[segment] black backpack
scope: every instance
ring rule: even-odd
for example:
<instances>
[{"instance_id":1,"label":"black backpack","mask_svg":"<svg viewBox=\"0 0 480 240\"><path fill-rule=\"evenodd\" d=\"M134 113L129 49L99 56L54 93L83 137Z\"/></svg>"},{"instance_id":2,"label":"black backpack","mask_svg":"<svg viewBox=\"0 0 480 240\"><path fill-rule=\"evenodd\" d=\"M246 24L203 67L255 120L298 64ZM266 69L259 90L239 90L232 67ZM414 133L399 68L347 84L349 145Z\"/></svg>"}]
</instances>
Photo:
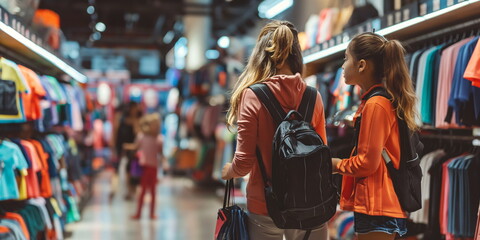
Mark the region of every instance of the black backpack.
<instances>
[{"instance_id":1,"label":"black backpack","mask_svg":"<svg viewBox=\"0 0 480 240\"><path fill-rule=\"evenodd\" d=\"M409 212L413 212L422 208L421 195L421 180L423 176L420 164L420 155L422 154L424 146L419 137L418 132L412 132L408 127L405 121L397 117L400 139L401 158L399 170L395 168L391 159L384 149L382 152L382 156L386 164L390 176L392 180L395 191L403 210ZM381 96L391 100L391 97L383 87L378 87L373 89L370 93L365 96L362 100L367 100L375 96ZM355 127L355 145L357 147L361 120L361 116L356 118ZM357 155L357 150L355 148L354 155Z\"/></svg>"},{"instance_id":2,"label":"black backpack","mask_svg":"<svg viewBox=\"0 0 480 240\"><path fill-rule=\"evenodd\" d=\"M331 218L335 213L338 200L337 188L333 185L331 156L329 149L310 123L312 119L317 93L315 89L311 87L306 88L298 111L292 110L286 114L278 101L268 87L264 84L255 84L250 87L269 112L274 120L277 127L273 140L272 149L272 179L268 179L259 149L257 148L257 157L265 186L265 195L268 212L277 227L283 229L296 229L309 230L317 228ZM309 237L310 231L306 231L305 239Z\"/></svg>"}]
</instances>

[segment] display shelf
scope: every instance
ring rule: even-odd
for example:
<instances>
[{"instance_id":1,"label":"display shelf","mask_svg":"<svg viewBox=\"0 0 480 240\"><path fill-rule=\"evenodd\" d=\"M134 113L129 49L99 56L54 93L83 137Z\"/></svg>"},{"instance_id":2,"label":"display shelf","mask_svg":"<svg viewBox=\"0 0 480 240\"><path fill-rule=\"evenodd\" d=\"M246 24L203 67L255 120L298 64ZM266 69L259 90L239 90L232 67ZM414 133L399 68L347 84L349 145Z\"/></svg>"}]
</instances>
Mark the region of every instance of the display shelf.
<instances>
[{"instance_id":1,"label":"display shelf","mask_svg":"<svg viewBox=\"0 0 480 240\"><path fill-rule=\"evenodd\" d=\"M11 57L13 57L22 64L24 64L44 74L56 76L65 74L78 81L83 83L87 81L87 77L54 54L41 46L41 41L27 28L4 10L0 8L0 51Z\"/></svg>"},{"instance_id":2,"label":"display shelf","mask_svg":"<svg viewBox=\"0 0 480 240\"><path fill-rule=\"evenodd\" d=\"M413 37L417 37L423 34L443 28L447 27L450 25L480 17L480 0L471 0L469 1L465 1L425 15L416 17L399 23L392 26L381 29L375 32L390 39L406 40ZM345 41L344 37L337 36L333 38L337 38L342 39L342 43L331 47L320 50L322 45L327 43L322 43L304 51L304 62L307 66L307 75L313 74L317 72L318 67L331 61L340 59L346 48L348 46L349 40Z\"/></svg>"}]
</instances>

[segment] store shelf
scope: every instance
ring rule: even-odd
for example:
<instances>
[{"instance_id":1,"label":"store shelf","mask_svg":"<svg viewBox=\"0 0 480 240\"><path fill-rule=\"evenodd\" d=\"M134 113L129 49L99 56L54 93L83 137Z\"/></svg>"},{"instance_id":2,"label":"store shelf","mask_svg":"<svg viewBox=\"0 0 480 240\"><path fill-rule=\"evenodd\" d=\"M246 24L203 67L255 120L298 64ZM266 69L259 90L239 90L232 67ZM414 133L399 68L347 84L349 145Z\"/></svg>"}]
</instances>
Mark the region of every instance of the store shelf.
<instances>
[{"instance_id":1,"label":"store shelf","mask_svg":"<svg viewBox=\"0 0 480 240\"><path fill-rule=\"evenodd\" d=\"M38 44L29 39L20 33L21 32L25 33L28 32L22 24L10 18L15 29L6 24L3 20L9 17L5 11L1 11L0 15L2 15L2 21L0 21L0 45L1 51L10 56L14 56L15 58L19 63L24 64L28 67L34 68L34 70L40 71L44 74L55 75L67 74L72 78L83 83L87 81L87 77L61 59Z\"/></svg>"},{"instance_id":2,"label":"store shelf","mask_svg":"<svg viewBox=\"0 0 480 240\"><path fill-rule=\"evenodd\" d=\"M404 40L421 35L430 31L438 30L440 28L448 27L449 25L480 16L480 0L470 0L427 14L423 16L416 17L389 27L376 31L379 34L391 39L395 39ZM314 52L307 50L303 60L311 72L311 68L339 58L344 52L349 42L345 42L324 50Z\"/></svg>"}]
</instances>

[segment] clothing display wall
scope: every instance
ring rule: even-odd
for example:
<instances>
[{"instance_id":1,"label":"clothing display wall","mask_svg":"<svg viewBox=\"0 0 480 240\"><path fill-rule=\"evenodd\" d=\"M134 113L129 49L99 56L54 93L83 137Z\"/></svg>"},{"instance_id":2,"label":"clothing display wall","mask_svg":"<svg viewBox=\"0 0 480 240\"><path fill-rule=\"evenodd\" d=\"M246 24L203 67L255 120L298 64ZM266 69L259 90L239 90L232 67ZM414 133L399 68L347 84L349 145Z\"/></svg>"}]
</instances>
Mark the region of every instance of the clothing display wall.
<instances>
[{"instance_id":1,"label":"clothing display wall","mask_svg":"<svg viewBox=\"0 0 480 240\"><path fill-rule=\"evenodd\" d=\"M79 203L87 190L82 182L82 178L88 159L80 149L85 149L81 146L77 146L77 142L62 130L57 132L56 127L67 128L73 131L80 132L85 130L84 115L87 110L87 99L82 88L74 83L62 83L50 76L40 76L33 71L4 58L0 58L1 73L0 88L0 189L0 239L64 239L63 235L65 224L80 221Z\"/></svg>"}]
</instances>

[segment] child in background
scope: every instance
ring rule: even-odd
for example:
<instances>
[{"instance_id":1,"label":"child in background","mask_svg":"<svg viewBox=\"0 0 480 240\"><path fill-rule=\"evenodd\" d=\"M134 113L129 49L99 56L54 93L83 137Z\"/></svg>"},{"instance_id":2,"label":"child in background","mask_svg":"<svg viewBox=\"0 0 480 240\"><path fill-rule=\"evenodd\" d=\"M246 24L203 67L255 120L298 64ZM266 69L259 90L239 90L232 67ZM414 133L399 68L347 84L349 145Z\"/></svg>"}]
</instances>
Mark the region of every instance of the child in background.
<instances>
[{"instance_id":1,"label":"child in background","mask_svg":"<svg viewBox=\"0 0 480 240\"><path fill-rule=\"evenodd\" d=\"M161 133L160 135L161 122L159 114L149 114L140 119L140 132L137 137L134 144L126 144L125 148L132 149L138 149L140 167L142 167L141 186L141 193L138 200L138 205L136 213L131 219L139 219L141 216L141 212L145 195L148 190L151 194L150 219L156 219L155 210L156 194L157 174L160 160L163 156L162 152L163 144Z\"/></svg>"}]
</instances>

